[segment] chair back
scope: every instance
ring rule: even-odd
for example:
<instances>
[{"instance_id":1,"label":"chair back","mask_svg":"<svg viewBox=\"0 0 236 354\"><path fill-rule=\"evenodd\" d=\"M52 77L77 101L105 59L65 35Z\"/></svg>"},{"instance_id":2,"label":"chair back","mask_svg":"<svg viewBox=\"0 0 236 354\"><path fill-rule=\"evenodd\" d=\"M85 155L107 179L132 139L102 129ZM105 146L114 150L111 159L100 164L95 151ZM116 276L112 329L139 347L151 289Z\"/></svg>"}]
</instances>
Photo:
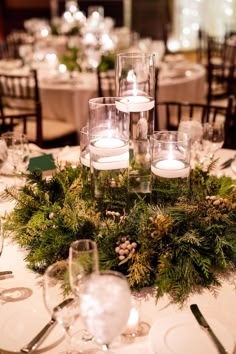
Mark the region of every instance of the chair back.
<instances>
[{"instance_id":1,"label":"chair back","mask_svg":"<svg viewBox=\"0 0 236 354\"><path fill-rule=\"evenodd\" d=\"M236 64L230 64L224 61L220 64L216 64L209 62L207 69L207 102L210 103L213 101L220 100L227 98L231 95L235 94L236 76Z\"/></svg>"},{"instance_id":2,"label":"chair back","mask_svg":"<svg viewBox=\"0 0 236 354\"><path fill-rule=\"evenodd\" d=\"M234 104L234 96L229 96L227 107L223 107L219 105L215 105L204 103L181 102L169 101L157 102L156 105L157 117L158 121L165 118L166 124L166 130L177 130L180 122L183 120L196 120L202 123L210 122L214 122L218 119L222 119L226 122L232 115L233 108Z\"/></svg>"},{"instance_id":3,"label":"chair back","mask_svg":"<svg viewBox=\"0 0 236 354\"><path fill-rule=\"evenodd\" d=\"M115 70L101 71L98 66L97 71L97 78L98 88L97 86L98 96L101 97L110 97L115 96Z\"/></svg>"},{"instance_id":4,"label":"chair back","mask_svg":"<svg viewBox=\"0 0 236 354\"><path fill-rule=\"evenodd\" d=\"M14 44L6 42L7 41L1 41L0 44L0 59L18 59L19 57L18 53L18 49L16 48Z\"/></svg>"},{"instance_id":5,"label":"chair back","mask_svg":"<svg viewBox=\"0 0 236 354\"><path fill-rule=\"evenodd\" d=\"M24 133L27 134L27 121L31 119L36 119L36 143L41 146L42 144L42 109L39 95L39 91L37 73L35 70L29 72L29 74L21 75L12 75L0 74L0 91L1 109L1 113L3 117L14 117L14 125L20 121L24 122L23 127L24 125Z\"/></svg>"}]
</instances>

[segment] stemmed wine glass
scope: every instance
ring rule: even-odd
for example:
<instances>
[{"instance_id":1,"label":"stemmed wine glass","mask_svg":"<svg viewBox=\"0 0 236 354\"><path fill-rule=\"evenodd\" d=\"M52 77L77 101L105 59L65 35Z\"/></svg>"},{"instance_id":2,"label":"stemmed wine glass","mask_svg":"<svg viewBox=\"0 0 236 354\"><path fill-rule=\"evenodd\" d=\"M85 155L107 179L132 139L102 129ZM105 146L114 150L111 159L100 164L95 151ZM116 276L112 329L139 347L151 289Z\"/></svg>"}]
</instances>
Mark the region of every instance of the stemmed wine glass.
<instances>
[{"instance_id":1,"label":"stemmed wine glass","mask_svg":"<svg viewBox=\"0 0 236 354\"><path fill-rule=\"evenodd\" d=\"M95 337L97 342L101 345L101 350L98 349L97 353L103 352L112 353L110 350L110 346L115 337L121 334L127 324L131 308L131 294L127 280L123 274L113 271L105 271L98 274L93 274L85 280L81 286L80 293L80 312L81 318L90 333Z\"/></svg>"},{"instance_id":2,"label":"stemmed wine glass","mask_svg":"<svg viewBox=\"0 0 236 354\"><path fill-rule=\"evenodd\" d=\"M216 122L207 123L203 123L202 137L201 138L198 143L197 149L196 152L198 159L200 163L203 167L208 163L213 160L215 154L217 150L218 150L223 146L224 142L224 123L220 121L214 121Z\"/></svg>"},{"instance_id":3,"label":"stemmed wine glass","mask_svg":"<svg viewBox=\"0 0 236 354\"><path fill-rule=\"evenodd\" d=\"M214 157L215 152L220 149L223 145L224 141L224 123L219 121L214 121L216 122L208 123L204 123L203 126L203 138L202 136L203 143L210 154L210 159L213 159Z\"/></svg>"},{"instance_id":4,"label":"stemmed wine glass","mask_svg":"<svg viewBox=\"0 0 236 354\"><path fill-rule=\"evenodd\" d=\"M2 136L4 139L6 143L8 150L8 161L9 163L12 167L14 173L19 176L26 172L29 162L29 148L27 136L23 134L16 132L6 132L8 133L3 133Z\"/></svg>"},{"instance_id":5,"label":"stemmed wine glass","mask_svg":"<svg viewBox=\"0 0 236 354\"><path fill-rule=\"evenodd\" d=\"M0 217L0 257L1 255L3 250L4 238L3 223L2 219ZM4 270L6 271L0 271L0 275L3 276L12 274L12 271ZM0 294L0 300L1 298L1 292Z\"/></svg>"},{"instance_id":6,"label":"stemmed wine glass","mask_svg":"<svg viewBox=\"0 0 236 354\"><path fill-rule=\"evenodd\" d=\"M69 348L66 354L70 354L77 353L70 349L71 345L71 333L70 331L75 323L76 320L79 316L79 307L78 300L73 298L70 293L69 276L69 269L67 260L61 260L63 261L58 261L51 265L47 268L44 274L43 281L43 296L46 307L48 311L64 329Z\"/></svg>"},{"instance_id":7,"label":"stemmed wine glass","mask_svg":"<svg viewBox=\"0 0 236 354\"><path fill-rule=\"evenodd\" d=\"M7 145L5 140L1 135L0 140L0 171L1 171L3 166L7 160L8 156L8 150ZM1 181L0 181L1 183L3 182ZM5 188L5 185L4 186Z\"/></svg>"},{"instance_id":8,"label":"stemmed wine glass","mask_svg":"<svg viewBox=\"0 0 236 354\"><path fill-rule=\"evenodd\" d=\"M70 284L72 291L76 297L79 297L81 285L85 277L98 272L98 255L96 242L89 239L80 239L82 240L77 240L73 242L70 246L69 251L69 270ZM83 330L80 339L85 342L92 341L93 337L87 330Z\"/></svg>"}]
</instances>

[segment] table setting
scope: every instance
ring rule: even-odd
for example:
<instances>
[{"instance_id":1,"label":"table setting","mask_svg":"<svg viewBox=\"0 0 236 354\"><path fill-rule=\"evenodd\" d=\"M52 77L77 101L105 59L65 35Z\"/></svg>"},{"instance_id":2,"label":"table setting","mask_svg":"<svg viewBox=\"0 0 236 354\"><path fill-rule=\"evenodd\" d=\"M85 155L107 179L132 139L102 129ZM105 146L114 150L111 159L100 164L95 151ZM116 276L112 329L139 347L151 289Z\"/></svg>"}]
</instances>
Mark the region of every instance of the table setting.
<instances>
[{"instance_id":1,"label":"table setting","mask_svg":"<svg viewBox=\"0 0 236 354\"><path fill-rule=\"evenodd\" d=\"M0 337L0 353L28 352L43 353L115 353L182 354L201 351L210 354L235 353L236 325L234 313L236 308L235 285L235 268L236 260L235 227L236 194L234 172L235 150L222 149L222 144L213 149L217 141L201 133L199 138L201 142L206 140L212 149L207 163L195 155L193 164L190 132L180 131L154 131L154 62L149 54L129 53L117 57L116 70L119 97L95 97L88 101L88 123L81 132L81 146L44 150L24 140L20 143L27 146L27 159L21 156L25 165L13 159L13 171L6 184L4 173L1 177L5 184L1 194L1 213L4 241L0 262L1 271L9 270L13 273L0 278L0 303L2 339ZM12 150L21 151L15 140ZM7 155L11 157L9 145ZM16 177L22 182L16 184Z\"/></svg>"},{"instance_id":2,"label":"table setting","mask_svg":"<svg viewBox=\"0 0 236 354\"><path fill-rule=\"evenodd\" d=\"M178 354L187 348L181 338L186 338L186 331L192 343L196 340L196 349L200 347L199 341L203 343L203 348L208 347L208 353L217 353L214 346L197 324L190 312L188 304L193 303L198 303L212 327L229 352L233 352L232 345L232 336L236 335L235 331L234 316L231 315L232 311L227 310L230 303L230 309L235 303L235 296L234 283L233 278L224 281L221 289L214 295L206 290L203 294L194 294L180 310L178 303L174 304L169 301L168 297L164 296L157 301L152 289L144 288L141 292L140 320L149 324L151 329L148 335L134 337L128 345L123 338L115 340L112 348L117 353L131 353L154 352L173 353L174 347ZM26 268L24 259L28 253L22 249L14 242L6 238L1 258L1 268L10 269L13 273L13 277L1 279L2 288L11 288L20 283L21 287L32 289L32 294L24 300L13 301L2 303L1 310L1 329L3 334L0 344L1 352L5 353L16 352L31 340L47 322L49 318L42 300L41 276L38 275ZM45 352L58 353L59 348L65 348L63 333L59 326L55 326L35 352ZM215 154L218 159L218 175L235 176L231 165L221 170L221 165L231 159L232 167L234 163L234 150L221 149ZM79 147L65 147L65 148L53 151L55 158L65 162L74 158L75 153L79 155ZM15 203L2 202L2 214L13 209ZM81 323L79 319L74 330L81 330ZM15 317L23 319L19 323L15 322Z\"/></svg>"}]
</instances>

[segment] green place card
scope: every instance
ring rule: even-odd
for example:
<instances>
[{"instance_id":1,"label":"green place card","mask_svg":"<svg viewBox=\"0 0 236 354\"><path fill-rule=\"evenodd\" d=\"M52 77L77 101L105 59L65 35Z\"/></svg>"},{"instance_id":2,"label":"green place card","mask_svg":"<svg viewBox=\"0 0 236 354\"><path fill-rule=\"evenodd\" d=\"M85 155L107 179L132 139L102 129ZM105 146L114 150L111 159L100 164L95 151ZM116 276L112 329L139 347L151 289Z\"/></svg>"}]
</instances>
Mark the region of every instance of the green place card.
<instances>
[{"instance_id":1,"label":"green place card","mask_svg":"<svg viewBox=\"0 0 236 354\"><path fill-rule=\"evenodd\" d=\"M40 156L31 158L29 163L29 167L28 168L31 172L36 169L40 169L42 171L54 170L56 167L53 156L52 154L47 154Z\"/></svg>"}]
</instances>

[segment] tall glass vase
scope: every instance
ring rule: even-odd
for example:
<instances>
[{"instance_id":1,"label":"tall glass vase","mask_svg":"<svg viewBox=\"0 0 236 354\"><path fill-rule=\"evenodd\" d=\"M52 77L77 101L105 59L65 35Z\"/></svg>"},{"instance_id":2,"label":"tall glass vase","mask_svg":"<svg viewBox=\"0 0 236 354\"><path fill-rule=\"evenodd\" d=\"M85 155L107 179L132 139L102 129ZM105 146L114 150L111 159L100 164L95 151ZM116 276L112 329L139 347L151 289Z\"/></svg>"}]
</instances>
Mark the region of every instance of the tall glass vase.
<instances>
[{"instance_id":1,"label":"tall glass vase","mask_svg":"<svg viewBox=\"0 0 236 354\"><path fill-rule=\"evenodd\" d=\"M123 53L116 56L116 95L122 98L123 107L128 111L130 116L129 139L129 161L128 184L129 192L130 196L136 194L141 194L148 199L151 192L151 178L150 137L154 131L154 109L155 81L154 54L142 53Z\"/></svg>"},{"instance_id":2,"label":"tall glass vase","mask_svg":"<svg viewBox=\"0 0 236 354\"><path fill-rule=\"evenodd\" d=\"M126 203L127 189L128 162L129 136L129 116L126 111L118 109L120 98L110 97L101 97L95 98L89 100L89 123L88 127L89 135L90 163L93 195L102 206L107 210L114 210Z\"/></svg>"}]
</instances>

